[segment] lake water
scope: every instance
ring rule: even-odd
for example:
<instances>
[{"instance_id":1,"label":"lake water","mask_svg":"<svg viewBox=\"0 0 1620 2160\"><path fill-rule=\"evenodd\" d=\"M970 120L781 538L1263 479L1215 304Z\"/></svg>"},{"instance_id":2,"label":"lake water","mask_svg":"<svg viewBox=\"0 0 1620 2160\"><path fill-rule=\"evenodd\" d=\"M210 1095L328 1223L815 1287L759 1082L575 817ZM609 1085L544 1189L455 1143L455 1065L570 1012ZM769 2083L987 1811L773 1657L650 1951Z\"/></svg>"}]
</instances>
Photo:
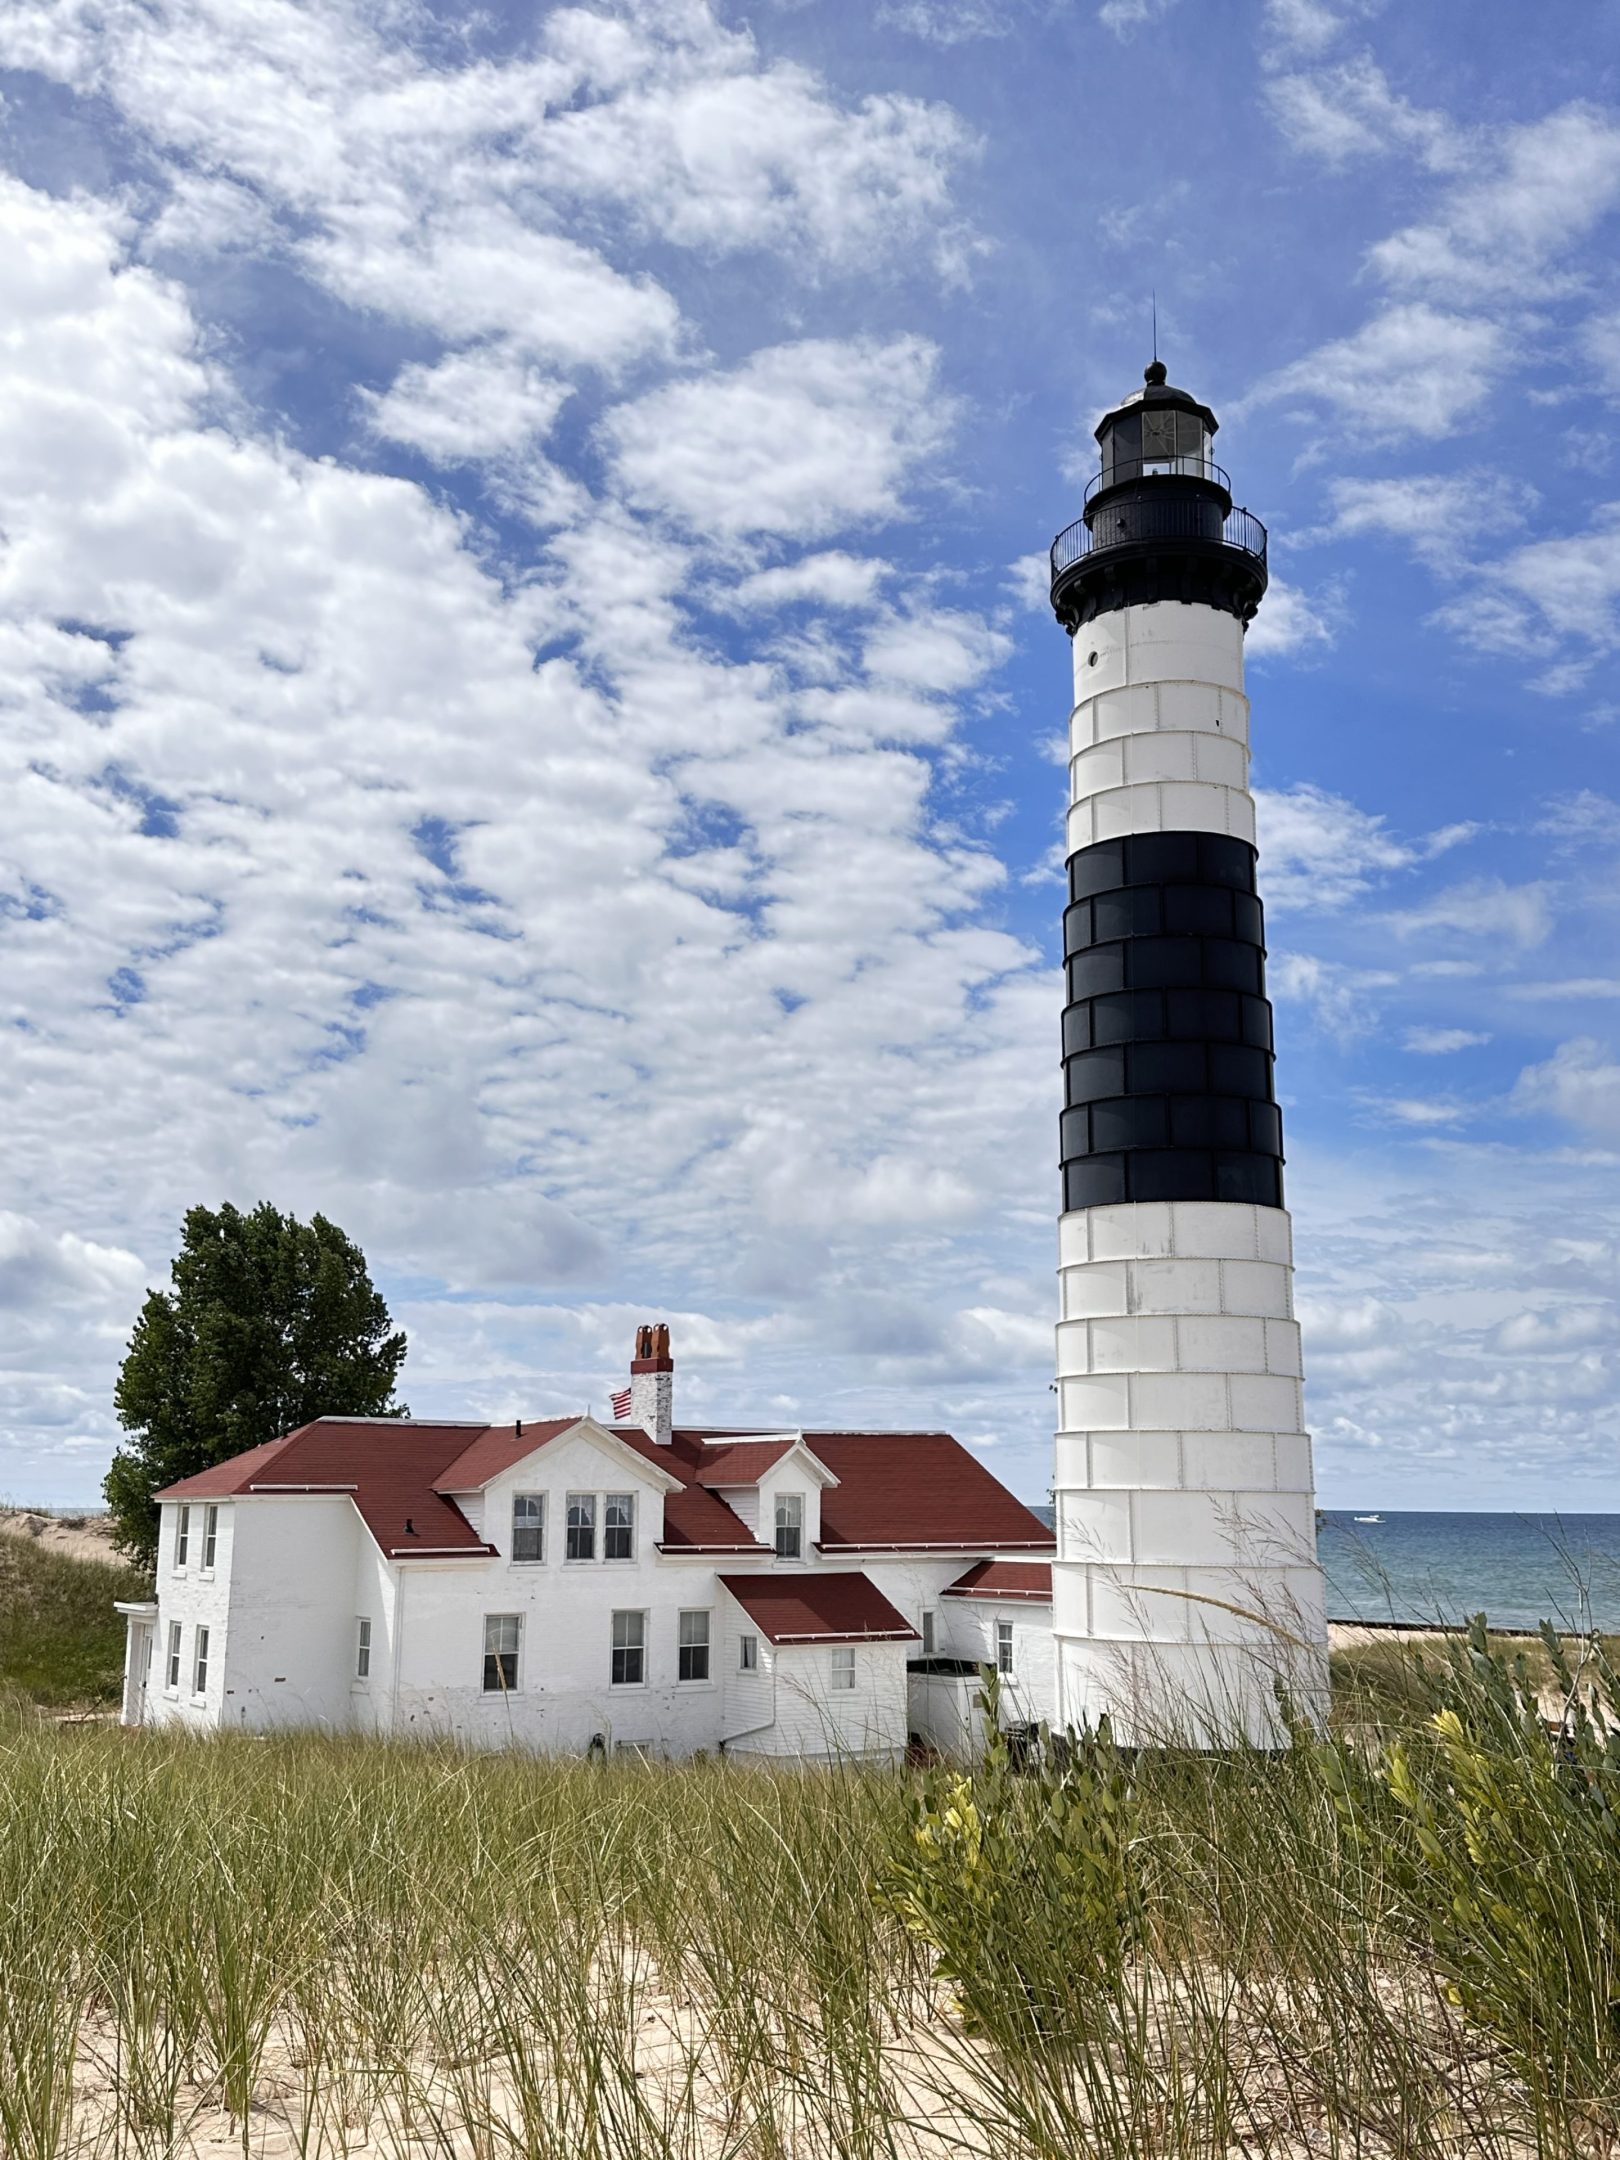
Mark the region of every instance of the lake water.
<instances>
[{"instance_id":1,"label":"lake water","mask_svg":"<svg viewBox=\"0 0 1620 2160\"><path fill-rule=\"evenodd\" d=\"M1533 1628L1543 1619L1620 1630L1620 1515L1386 1511L1370 1523L1347 1511L1324 1511L1318 1547L1327 1579L1329 1616L1335 1619L1457 1624L1483 1609L1492 1625ZM1049 1507L1034 1511L1050 1522Z\"/></svg>"},{"instance_id":2,"label":"lake water","mask_svg":"<svg viewBox=\"0 0 1620 2160\"><path fill-rule=\"evenodd\" d=\"M1318 1539L1327 1585L1330 1618L1457 1622L1482 1609L1493 1625L1533 1627L1543 1619L1620 1630L1620 1515L1383 1511L1376 1522L1361 1521L1348 1511L1326 1511Z\"/></svg>"}]
</instances>

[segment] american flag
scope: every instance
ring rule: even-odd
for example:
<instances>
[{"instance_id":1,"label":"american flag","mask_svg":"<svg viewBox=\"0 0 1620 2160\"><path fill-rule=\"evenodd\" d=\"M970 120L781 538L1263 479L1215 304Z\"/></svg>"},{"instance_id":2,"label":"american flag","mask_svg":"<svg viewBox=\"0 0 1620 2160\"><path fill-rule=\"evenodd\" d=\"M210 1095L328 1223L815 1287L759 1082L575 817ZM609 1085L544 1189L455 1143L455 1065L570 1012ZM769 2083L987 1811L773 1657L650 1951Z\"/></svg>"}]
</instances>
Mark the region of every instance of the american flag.
<instances>
[{"instance_id":1,"label":"american flag","mask_svg":"<svg viewBox=\"0 0 1620 2160\"><path fill-rule=\"evenodd\" d=\"M615 1419L624 1420L631 1414L632 1392L630 1388L611 1392L610 1401L612 1414Z\"/></svg>"}]
</instances>

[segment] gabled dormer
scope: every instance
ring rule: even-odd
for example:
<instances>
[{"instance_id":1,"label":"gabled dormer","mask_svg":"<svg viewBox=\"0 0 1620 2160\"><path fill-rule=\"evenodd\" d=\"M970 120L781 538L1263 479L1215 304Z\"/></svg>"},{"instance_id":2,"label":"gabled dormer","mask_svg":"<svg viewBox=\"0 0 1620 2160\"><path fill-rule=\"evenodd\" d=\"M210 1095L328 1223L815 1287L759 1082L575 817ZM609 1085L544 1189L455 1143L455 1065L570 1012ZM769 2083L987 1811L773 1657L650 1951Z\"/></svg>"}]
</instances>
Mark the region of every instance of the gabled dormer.
<instances>
[{"instance_id":1,"label":"gabled dormer","mask_svg":"<svg viewBox=\"0 0 1620 2160\"><path fill-rule=\"evenodd\" d=\"M441 1474L436 1489L453 1499L504 1561L523 1565L616 1566L647 1561L664 1539L664 1500L683 1489L679 1479L591 1416L489 1428Z\"/></svg>"},{"instance_id":2,"label":"gabled dormer","mask_svg":"<svg viewBox=\"0 0 1620 2160\"><path fill-rule=\"evenodd\" d=\"M833 1472L813 1453L798 1430L778 1434L740 1435L709 1443L698 1481L721 1496L759 1541L790 1565L813 1562L821 1531L821 1492L839 1481Z\"/></svg>"}]
</instances>

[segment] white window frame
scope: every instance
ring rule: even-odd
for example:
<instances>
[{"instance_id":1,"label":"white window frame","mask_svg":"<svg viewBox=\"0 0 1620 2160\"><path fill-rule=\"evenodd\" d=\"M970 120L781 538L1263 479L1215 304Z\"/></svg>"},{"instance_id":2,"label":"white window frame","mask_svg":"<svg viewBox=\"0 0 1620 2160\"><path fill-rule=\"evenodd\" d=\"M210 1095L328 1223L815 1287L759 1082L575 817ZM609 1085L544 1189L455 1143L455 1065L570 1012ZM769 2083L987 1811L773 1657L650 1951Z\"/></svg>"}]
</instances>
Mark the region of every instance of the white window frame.
<instances>
[{"instance_id":1,"label":"white window frame","mask_svg":"<svg viewBox=\"0 0 1620 2160\"><path fill-rule=\"evenodd\" d=\"M172 1620L169 1624L165 1674L165 1692L176 1697L179 1693L182 1664L182 1624Z\"/></svg>"},{"instance_id":2,"label":"white window frame","mask_svg":"<svg viewBox=\"0 0 1620 2160\"><path fill-rule=\"evenodd\" d=\"M368 1682L370 1677L372 1644L372 1622L370 1616L357 1616L356 1631L355 1679L358 1684Z\"/></svg>"},{"instance_id":3,"label":"white window frame","mask_svg":"<svg viewBox=\"0 0 1620 2160\"><path fill-rule=\"evenodd\" d=\"M636 1496L634 1491L605 1492L602 1498L602 1559L605 1564L633 1564L636 1557ZM627 1537L629 1550L622 1552L609 1552L609 1539L621 1535ZM615 1509L623 1509L628 1521L618 1524L611 1523L610 1516Z\"/></svg>"},{"instance_id":4,"label":"white window frame","mask_svg":"<svg viewBox=\"0 0 1620 2160\"><path fill-rule=\"evenodd\" d=\"M804 1558L805 1526L804 1494L794 1491L776 1493L774 1504L774 1545L777 1558L800 1559Z\"/></svg>"},{"instance_id":5,"label":"white window frame","mask_svg":"<svg viewBox=\"0 0 1620 2160\"><path fill-rule=\"evenodd\" d=\"M921 1614L921 1654L930 1657L936 1655L936 1613L934 1609L924 1609Z\"/></svg>"},{"instance_id":6,"label":"white window frame","mask_svg":"<svg viewBox=\"0 0 1620 2160\"><path fill-rule=\"evenodd\" d=\"M617 1690L647 1687L648 1634L646 1609L627 1608L612 1611L610 1626L610 1685ZM640 1660L637 1678L620 1678L617 1674L617 1662L621 1656L627 1659L633 1654ZM635 1622L634 1641L630 1640L631 1629L627 1626L621 1631L621 1623ZM619 1641L622 1631L626 1639Z\"/></svg>"},{"instance_id":7,"label":"white window frame","mask_svg":"<svg viewBox=\"0 0 1620 2160\"><path fill-rule=\"evenodd\" d=\"M1000 1676L1012 1676L1014 1672L1014 1622L1006 1619L997 1619L995 1625L996 1670Z\"/></svg>"},{"instance_id":8,"label":"white window frame","mask_svg":"<svg viewBox=\"0 0 1620 2160\"><path fill-rule=\"evenodd\" d=\"M677 1629L677 1683L693 1687L711 1685L713 1677L713 1637L711 1608L684 1608L679 1611ZM684 1670L689 1652L702 1652L702 1671L690 1673ZM701 1640L687 1641L688 1623L702 1622Z\"/></svg>"},{"instance_id":9,"label":"white window frame","mask_svg":"<svg viewBox=\"0 0 1620 2160\"><path fill-rule=\"evenodd\" d=\"M190 1535L190 1504L181 1504L177 1511L173 1566L174 1573L186 1573L188 1564Z\"/></svg>"},{"instance_id":10,"label":"white window frame","mask_svg":"<svg viewBox=\"0 0 1620 2160\"><path fill-rule=\"evenodd\" d=\"M547 1522L547 1496L544 1492L514 1491L512 1498L511 1543L510 1558L513 1565L544 1565ZM537 1550L531 1554L518 1552L519 1533L534 1532L537 1540ZM519 1520L519 1507L525 1505L533 1511L532 1519Z\"/></svg>"},{"instance_id":11,"label":"white window frame","mask_svg":"<svg viewBox=\"0 0 1620 2160\"><path fill-rule=\"evenodd\" d=\"M565 1541L563 1557L565 1564L580 1565L593 1564L597 1557L598 1502L596 1492L572 1491L567 1493L565 1503ZM589 1537L589 1552L577 1553L573 1550L577 1536ZM573 1519L576 1507L587 1516L586 1522L576 1526Z\"/></svg>"},{"instance_id":12,"label":"white window frame","mask_svg":"<svg viewBox=\"0 0 1620 2160\"><path fill-rule=\"evenodd\" d=\"M511 1695L520 1691L522 1682L523 1616L519 1613L486 1613L483 1617L483 1645L482 1692L486 1695ZM492 1648L491 1630L495 1627L505 1628L509 1624L513 1632L511 1648L507 1650L502 1639L497 1637ZM512 1677L508 1680L501 1671L499 1661L506 1657L512 1659ZM491 1685L490 1668L492 1659L496 1661L497 1681Z\"/></svg>"},{"instance_id":13,"label":"white window frame","mask_svg":"<svg viewBox=\"0 0 1620 2160\"><path fill-rule=\"evenodd\" d=\"M759 1669L759 1638L757 1633L741 1633L738 1639L738 1672L743 1673L757 1673Z\"/></svg>"},{"instance_id":14,"label":"white window frame","mask_svg":"<svg viewBox=\"0 0 1620 2160\"><path fill-rule=\"evenodd\" d=\"M204 1507L201 1571L205 1575L212 1575L215 1569L217 1554L219 1507L215 1504L209 1504Z\"/></svg>"},{"instance_id":15,"label":"white window frame","mask_svg":"<svg viewBox=\"0 0 1620 2160\"><path fill-rule=\"evenodd\" d=\"M852 1644L833 1645L831 1652L831 1674L830 1685L833 1692L853 1692L856 1686L856 1646Z\"/></svg>"},{"instance_id":16,"label":"white window frame","mask_svg":"<svg viewBox=\"0 0 1620 2160\"><path fill-rule=\"evenodd\" d=\"M209 1666L210 1630L208 1626L200 1624L194 1629L192 1692L193 1699L206 1699Z\"/></svg>"}]
</instances>

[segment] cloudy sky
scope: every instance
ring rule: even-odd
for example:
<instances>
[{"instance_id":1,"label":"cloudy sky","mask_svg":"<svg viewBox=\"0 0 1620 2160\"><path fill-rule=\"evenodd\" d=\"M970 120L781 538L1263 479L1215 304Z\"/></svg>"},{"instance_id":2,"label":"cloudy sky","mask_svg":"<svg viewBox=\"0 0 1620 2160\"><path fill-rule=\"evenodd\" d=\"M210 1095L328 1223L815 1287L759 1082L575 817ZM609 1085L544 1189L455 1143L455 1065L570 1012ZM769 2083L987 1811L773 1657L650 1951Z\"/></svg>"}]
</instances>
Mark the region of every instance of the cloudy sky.
<instances>
[{"instance_id":1,"label":"cloudy sky","mask_svg":"<svg viewBox=\"0 0 1620 2160\"><path fill-rule=\"evenodd\" d=\"M1321 1496L1332 1505L1620 1507L1620 693L1620 9L1597 0L1479 1L1466 16L1369 0L724 0L568 7L399 0L9 0L0 15L0 967L7 1132L0 1218L0 1495L89 1500L116 1439L110 1386L132 1318L195 1200L324 1210L359 1239L408 1334L412 1410L510 1416L605 1403L641 1317L673 1321L682 1412L736 1423L946 1423L1031 1499L1049 1478L1066 642L1043 604L1044 546L1078 510L1099 409L1141 377L1153 289L1170 372L1216 406L1237 494L1271 526L1274 585L1249 642L1273 989Z\"/></svg>"}]
</instances>

